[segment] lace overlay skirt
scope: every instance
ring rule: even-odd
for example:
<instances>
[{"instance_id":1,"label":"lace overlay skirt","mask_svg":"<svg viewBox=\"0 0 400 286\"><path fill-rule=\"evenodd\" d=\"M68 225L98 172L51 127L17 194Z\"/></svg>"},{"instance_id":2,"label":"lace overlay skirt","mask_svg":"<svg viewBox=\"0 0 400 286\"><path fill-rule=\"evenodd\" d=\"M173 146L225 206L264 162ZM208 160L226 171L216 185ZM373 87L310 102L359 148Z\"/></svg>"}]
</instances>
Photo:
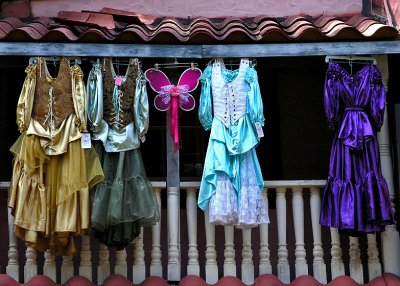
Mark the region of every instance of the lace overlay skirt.
<instances>
[{"instance_id":1,"label":"lace overlay skirt","mask_svg":"<svg viewBox=\"0 0 400 286\"><path fill-rule=\"evenodd\" d=\"M260 188L257 183L257 178L252 155L248 152L241 156L240 163L240 182L238 190L235 189L231 179L223 172L218 173L217 183L215 193L211 196L209 204L209 219L210 223L224 225L235 225L240 228L247 228L256 226L260 224L270 223L265 203Z\"/></svg>"}]
</instances>

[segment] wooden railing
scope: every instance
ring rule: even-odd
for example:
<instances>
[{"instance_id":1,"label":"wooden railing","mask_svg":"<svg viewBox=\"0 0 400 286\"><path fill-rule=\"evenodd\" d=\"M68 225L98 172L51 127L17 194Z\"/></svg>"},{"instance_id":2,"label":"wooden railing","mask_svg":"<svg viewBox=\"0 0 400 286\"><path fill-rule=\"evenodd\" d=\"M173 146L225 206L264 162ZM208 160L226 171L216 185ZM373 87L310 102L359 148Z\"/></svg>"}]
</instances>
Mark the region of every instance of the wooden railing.
<instances>
[{"instance_id":1,"label":"wooden railing","mask_svg":"<svg viewBox=\"0 0 400 286\"><path fill-rule=\"evenodd\" d=\"M349 275L359 283L365 283L382 273L379 249L376 234L370 234L364 237L341 237L336 229L321 229L319 218L321 200L320 195L325 182L321 180L298 181L266 181L263 196L271 218L271 224L251 229L239 230L231 226L215 226L208 223L208 215L197 208L197 193L200 182L182 182L179 189L166 187L165 182L152 182L160 208L161 219L159 223L143 231L136 243L121 251L111 251L88 235L81 238L81 251L77 257L66 256L54 257L49 252L37 253L32 247L20 250L13 229L13 219L8 212L9 234L8 262L6 268L6 273L18 281L27 283L34 275L43 274L60 283L64 283L74 275L79 274L100 285L111 274L121 274L136 283L140 283L148 276L159 276L170 281L179 281L182 277L190 274L203 277L208 283L214 283L224 276L237 276L246 284L251 284L258 275L272 273L277 275L279 279L286 283L301 275L313 275L320 283L325 283L340 275ZM10 184L2 182L0 188L7 189ZM186 198L186 205L181 202L182 198Z\"/></svg>"}]
</instances>

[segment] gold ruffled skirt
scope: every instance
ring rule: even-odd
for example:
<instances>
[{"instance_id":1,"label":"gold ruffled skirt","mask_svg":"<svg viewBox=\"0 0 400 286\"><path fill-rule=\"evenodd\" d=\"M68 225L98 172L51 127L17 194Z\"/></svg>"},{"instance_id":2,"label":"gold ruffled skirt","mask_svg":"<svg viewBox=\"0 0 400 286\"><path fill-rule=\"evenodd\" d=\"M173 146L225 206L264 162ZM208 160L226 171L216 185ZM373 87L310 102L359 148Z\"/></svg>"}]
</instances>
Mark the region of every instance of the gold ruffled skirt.
<instances>
[{"instance_id":1,"label":"gold ruffled skirt","mask_svg":"<svg viewBox=\"0 0 400 286\"><path fill-rule=\"evenodd\" d=\"M88 233L90 226L90 188L103 180L104 176L98 157L93 147L89 149L82 149L80 140L76 140L69 143L67 152L60 155L50 156L44 153L40 143L40 137L23 133L11 148L14 158L13 174L9 196L8 205L12 210L14 216L15 232L18 237L26 241L27 245L41 251L49 249L53 255L70 255L77 252L76 237Z\"/></svg>"}]
</instances>

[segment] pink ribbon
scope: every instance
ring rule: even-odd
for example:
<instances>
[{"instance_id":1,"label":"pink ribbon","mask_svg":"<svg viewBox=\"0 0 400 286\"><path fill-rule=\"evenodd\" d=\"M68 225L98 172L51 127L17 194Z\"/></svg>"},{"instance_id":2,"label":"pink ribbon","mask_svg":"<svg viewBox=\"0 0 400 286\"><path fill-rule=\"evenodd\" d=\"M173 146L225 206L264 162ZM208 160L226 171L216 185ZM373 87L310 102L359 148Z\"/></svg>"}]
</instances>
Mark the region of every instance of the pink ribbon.
<instances>
[{"instance_id":1,"label":"pink ribbon","mask_svg":"<svg viewBox=\"0 0 400 286\"><path fill-rule=\"evenodd\" d=\"M170 90L171 100L171 136L173 137L175 148L175 150L179 149L179 127L178 110L179 96L181 92L180 88L176 86L172 86Z\"/></svg>"}]
</instances>

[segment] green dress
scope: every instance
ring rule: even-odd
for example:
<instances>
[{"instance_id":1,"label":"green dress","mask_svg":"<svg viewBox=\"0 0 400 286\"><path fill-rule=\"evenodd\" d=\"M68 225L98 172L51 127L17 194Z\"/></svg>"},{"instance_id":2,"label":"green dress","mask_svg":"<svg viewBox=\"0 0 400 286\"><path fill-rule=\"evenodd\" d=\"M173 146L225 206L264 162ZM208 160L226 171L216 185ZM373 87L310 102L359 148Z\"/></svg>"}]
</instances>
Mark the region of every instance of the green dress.
<instances>
[{"instance_id":1,"label":"green dress","mask_svg":"<svg viewBox=\"0 0 400 286\"><path fill-rule=\"evenodd\" d=\"M147 131L149 110L145 81L137 59L131 59L125 75L119 76L115 74L111 60L107 58L101 63L95 63L89 75L87 86L88 106L88 115L94 147L98 153L106 179L91 192L92 201L91 224L95 232L95 236L103 243L118 250L123 249L139 235L141 227L155 224L159 219L158 204L150 182L146 175L139 147Z\"/></svg>"}]
</instances>

